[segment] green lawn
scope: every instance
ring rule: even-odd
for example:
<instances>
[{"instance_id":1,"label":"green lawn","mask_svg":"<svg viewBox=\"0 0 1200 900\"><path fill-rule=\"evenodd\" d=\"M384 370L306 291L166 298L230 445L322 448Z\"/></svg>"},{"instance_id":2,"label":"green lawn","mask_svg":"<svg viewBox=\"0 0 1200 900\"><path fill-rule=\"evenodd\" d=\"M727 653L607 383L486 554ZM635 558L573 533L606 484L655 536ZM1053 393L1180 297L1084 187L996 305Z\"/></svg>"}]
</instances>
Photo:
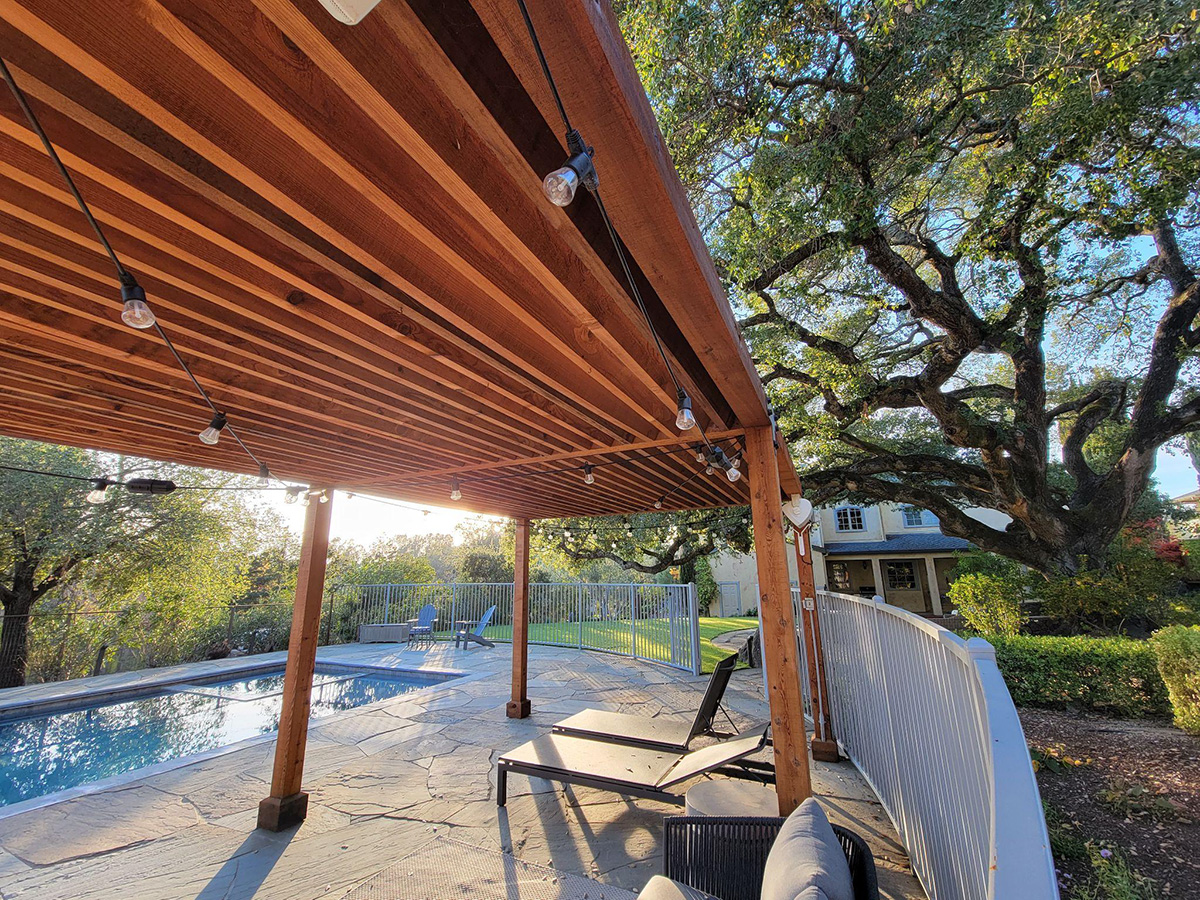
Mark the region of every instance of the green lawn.
<instances>
[{"instance_id":1,"label":"green lawn","mask_svg":"<svg viewBox=\"0 0 1200 900\"><path fill-rule=\"evenodd\" d=\"M751 617L732 617L728 618L700 617L699 621L702 667L703 672L711 672L718 661L727 654L710 643L712 638L725 632L749 628L757 628L759 619ZM605 622L584 622L582 630L583 645L595 649L602 649L629 654L631 647L632 632L629 619ZM669 628L666 620L637 620L638 653L643 656L655 655L655 649L665 658L669 654L670 640ZM541 623L530 625L530 642L577 646L580 639L580 623ZM496 641L511 641L511 625L488 627L483 636ZM438 637L453 638L449 632L441 632Z\"/></svg>"}]
</instances>

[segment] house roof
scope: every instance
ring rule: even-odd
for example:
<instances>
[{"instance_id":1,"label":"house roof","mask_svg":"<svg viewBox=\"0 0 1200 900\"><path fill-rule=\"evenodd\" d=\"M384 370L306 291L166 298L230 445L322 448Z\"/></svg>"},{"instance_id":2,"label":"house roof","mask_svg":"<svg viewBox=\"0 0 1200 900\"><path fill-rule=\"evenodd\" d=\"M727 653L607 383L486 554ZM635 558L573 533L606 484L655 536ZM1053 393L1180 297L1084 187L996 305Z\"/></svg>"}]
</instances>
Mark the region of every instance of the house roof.
<instances>
[{"instance_id":1,"label":"house roof","mask_svg":"<svg viewBox=\"0 0 1200 900\"><path fill-rule=\"evenodd\" d=\"M1200 490L1195 490L1179 496L1171 498L1171 502L1176 503L1193 503L1200 502Z\"/></svg>"},{"instance_id":2,"label":"house roof","mask_svg":"<svg viewBox=\"0 0 1200 900\"><path fill-rule=\"evenodd\" d=\"M902 535L888 535L883 541L848 541L830 542L825 545L823 552L827 555L863 555L962 551L973 547L967 540L938 533L915 533Z\"/></svg>"},{"instance_id":3,"label":"house roof","mask_svg":"<svg viewBox=\"0 0 1200 900\"><path fill-rule=\"evenodd\" d=\"M698 435L675 430L676 391L624 276L595 199L585 192L566 210L547 202L540 181L567 158L562 125L515 6L478 0L383 4L355 27L340 25L313 0L201 0L176 6L19 0L6 11L5 58L126 266L137 276L170 337L249 447L282 478L422 502L445 503L452 476L463 482L462 509L536 518L645 510L665 494L667 509L747 504L749 480L695 477ZM122 326L117 276L12 98L2 91L0 115L0 432L252 474L258 469L230 439L210 447L195 438L211 415L157 336ZM657 334L708 435L732 452L747 428L769 423L766 397L608 4L535 4L532 13L571 118L595 152L603 195ZM782 442L778 463L787 495L800 489ZM604 466L591 490L580 490L582 463Z\"/></svg>"}]
</instances>

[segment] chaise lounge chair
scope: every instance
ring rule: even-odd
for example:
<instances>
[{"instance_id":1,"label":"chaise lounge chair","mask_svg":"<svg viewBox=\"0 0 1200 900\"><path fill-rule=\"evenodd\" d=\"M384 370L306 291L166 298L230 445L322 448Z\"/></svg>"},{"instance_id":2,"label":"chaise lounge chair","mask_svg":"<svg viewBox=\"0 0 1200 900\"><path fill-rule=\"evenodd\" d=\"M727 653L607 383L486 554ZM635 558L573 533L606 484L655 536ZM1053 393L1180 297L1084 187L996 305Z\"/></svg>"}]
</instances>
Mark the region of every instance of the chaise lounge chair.
<instances>
[{"instance_id":1,"label":"chaise lounge chair","mask_svg":"<svg viewBox=\"0 0 1200 900\"><path fill-rule=\"evenodd\" d=\"M463 649L467 649L473 642L485 647L494 648L495 644L482 636L484 631L488 626L497 608L494 604L486 611L472 630L468 631L464 629L457 631L455 637L455 644L456 650L461 645Z\"/></svg>"},{"instance_id":2,"label":"chaise lounge chair","mask_svg":"<svg viewBox=\"0 0 1200 900\"><path fill-rule=\"evenodd\" d=\"M733 654L721 660L715 667L694 719L690 720L676 717L655 718L598 710L585 710L553 725L555 733L589 738L593 740L655 749L685 752L694 738L704 734L728 738L729 733L715 732L713 725L738 657Z\"/></svg>"},{"instance_id":3,"label":"chaise lounge chair","mask_svg":"<svg viewBox=\"0 0 1200 900\"><path fill-rule=\"evenodd\" d=\"M764 747L769 725L763 724L721 743L684 753L616 745L600 741L563 734L550 734L537 738L501 755L497 765L497 805L506 805L508 773L514 772L553 781L579 785L681 805L684 798L666 789L701 774L708 773L736 763Z\"/></svg>"}]
</instances>

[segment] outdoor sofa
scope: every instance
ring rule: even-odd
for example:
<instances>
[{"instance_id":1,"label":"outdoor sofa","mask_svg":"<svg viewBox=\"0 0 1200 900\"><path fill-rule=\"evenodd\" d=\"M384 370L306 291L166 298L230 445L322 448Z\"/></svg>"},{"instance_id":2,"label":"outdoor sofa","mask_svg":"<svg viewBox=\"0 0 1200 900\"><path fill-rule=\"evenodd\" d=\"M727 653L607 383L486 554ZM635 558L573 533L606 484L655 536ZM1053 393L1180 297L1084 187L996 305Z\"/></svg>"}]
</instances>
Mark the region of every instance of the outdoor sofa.
<instances>
[{"instance_id":1,"label":"outdoor sofa","mask_svg":"<svg viewBox=\"0 0 1200 900\"><path fill-rule=\"evenodd\" d=\"M664 876L654 876L639 895L638 900L865 900L878 900L879 894L873 858L864 840L849 829L831 825L816 800L809 797L788 818L683 816L664 819Z\"/></svg>"}]
</instances>

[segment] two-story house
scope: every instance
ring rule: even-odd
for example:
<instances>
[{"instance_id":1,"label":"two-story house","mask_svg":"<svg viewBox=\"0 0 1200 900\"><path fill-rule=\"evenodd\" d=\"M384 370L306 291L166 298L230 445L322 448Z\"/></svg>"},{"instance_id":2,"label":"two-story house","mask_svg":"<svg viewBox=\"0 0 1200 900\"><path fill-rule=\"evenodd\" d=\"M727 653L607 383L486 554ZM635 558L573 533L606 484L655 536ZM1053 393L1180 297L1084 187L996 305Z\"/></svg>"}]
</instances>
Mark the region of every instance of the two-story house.
<instances>
[{"instance_id":1,"label":"two-story house","mask_svg":"<svg viewBox=\"0 0 1200 900\"><path fill-rule=\"evenodd\" d=\"M887 602L918 613L935 616L944 614L943 598L949 586L948 574L956 562L956 554L971 547L964 539L943 535L937 517L916 507L894 504L867 506L846 504L818 509L812 535L814 576L817 587L865 596L881 595ZM723 593L715 614L729 615L754 608L756 593L755 562L753 556L722 554L710 558L710 568ZM1008 522L1007 516L988 509L971 509L968 514L1000 529Z\"/></svg>"}]
</instances>

